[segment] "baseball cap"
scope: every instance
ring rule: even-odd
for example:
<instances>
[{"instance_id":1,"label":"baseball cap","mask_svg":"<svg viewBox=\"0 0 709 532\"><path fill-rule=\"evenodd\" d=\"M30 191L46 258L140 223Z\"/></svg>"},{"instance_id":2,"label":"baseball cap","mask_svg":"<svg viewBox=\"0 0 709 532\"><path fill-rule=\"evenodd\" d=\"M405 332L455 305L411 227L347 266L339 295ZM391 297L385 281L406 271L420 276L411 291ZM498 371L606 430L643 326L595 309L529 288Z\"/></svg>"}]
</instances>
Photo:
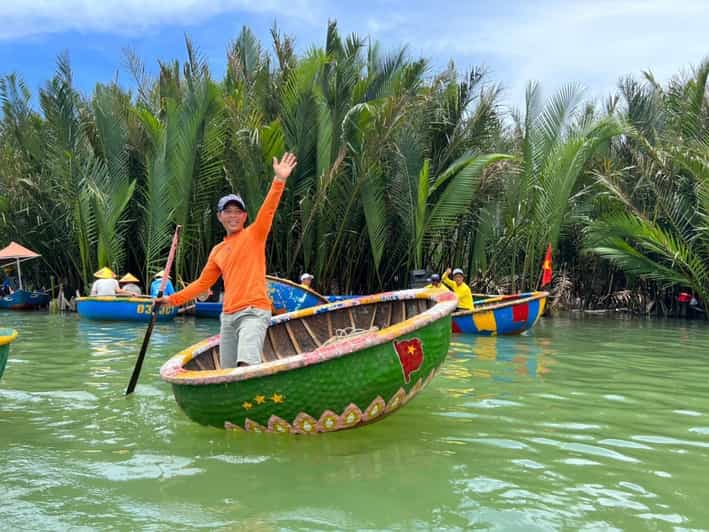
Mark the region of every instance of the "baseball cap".
<instances>
[{"instance_id":1,"label":"baseball cap","mask_svg":"<svg viewBox=\"0 0 709 532\"><path fill-rule=\"evenodd\" d=\"M431 275L430 280L432 282L437 282L441 280L441 278L439 274L435 274L435 273Z\"/></svg>"},{"instance_id":2,"label":"baseball cap","mask_svg":"<svg viewBox=\"0 0 709 532\"><path fill-rule=\"evenodd\" d=\"M240 196L235 194L230 194L225 196L224 196L218 201L217 208L217 212L222 212L226 207L230 203L236 203L241 210L246 211L246 208L244 202Z\"/></svg>"},{"instance_id":3,"label":"baseball cap","mask_svg":"<svg viewBox=\"0 0 709 532\"><path fill-rule=\"evenodd\" d=\"M458 274L463 275L465 275L464 274L463 270L459 268L455 268L452 272L453 277L454 276Z\"/></svg>"},{"instance_id":4,"label":"baseball cap","mask_svg":"<svg viewBox=\"0 0 709 532\"><path fill-rule=\"evenodd\" d=\"M314 277L314 276L308 273L304 273L300 276L300 280L302 281L306 279L313 279Z\"/></svg>"}]
</instances>

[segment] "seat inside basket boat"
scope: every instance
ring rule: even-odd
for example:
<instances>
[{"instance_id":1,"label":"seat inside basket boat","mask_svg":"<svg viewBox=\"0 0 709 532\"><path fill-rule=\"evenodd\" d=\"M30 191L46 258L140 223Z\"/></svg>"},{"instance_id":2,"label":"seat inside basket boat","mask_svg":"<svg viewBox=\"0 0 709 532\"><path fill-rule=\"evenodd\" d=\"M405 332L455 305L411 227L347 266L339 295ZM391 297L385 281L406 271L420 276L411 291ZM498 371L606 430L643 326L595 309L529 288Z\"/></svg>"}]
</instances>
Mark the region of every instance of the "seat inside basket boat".
<instances>
[{"instance_id":1,"label":"seat inside basket boat","mask_svg":"<svg viewBox=\"0 0 709 532\"><path fill-rule=\"evenodd\" d=\"M362 305L357 305L283 322L269 327L266 335L262 357L263 362L277 360L312 351L322 346L375 330L380 330L411 318L433 307L437 303L430 299L409 299L400 301L386 301ZM183 368L194 371L220 369L219 358L219 345L202 353L188 362Z\"/></svg>"}]
</instances>

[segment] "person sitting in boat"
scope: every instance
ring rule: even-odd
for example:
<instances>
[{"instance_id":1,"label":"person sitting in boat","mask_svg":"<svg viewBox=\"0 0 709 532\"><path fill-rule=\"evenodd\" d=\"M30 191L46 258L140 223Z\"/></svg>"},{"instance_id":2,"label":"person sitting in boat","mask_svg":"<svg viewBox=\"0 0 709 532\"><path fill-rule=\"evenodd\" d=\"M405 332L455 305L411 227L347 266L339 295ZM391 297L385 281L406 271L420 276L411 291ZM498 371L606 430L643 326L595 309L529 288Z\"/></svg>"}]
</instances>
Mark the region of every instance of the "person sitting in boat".
<instances>
[{"instance_id":1,"label":"person sitting in boat","mask_svg":"<svg viewBox=\"0 0 709 532\"><path fill-rule=\"evenodd\" d=\"M14 281L10 275L8 269L5 269L5 277L1 286L0 287L0 295L10 295L14 293L15 289L15 285Z\"/></svg>"},{"instance_id":2,"label":"person sitting in boat","mask_svg":"<svg viewBox=\"0 0 709 532\"><path fill-rule=\"evenodd\" d=\"M300 277L300 285L305 288L310 289L311 289L312 280L314 279L314 276L308 273L303 273Z\"/></svg>"},{"instance_id":3,"label":"person sitting in boat","mask_svg":"<svg viewBox=\"0 0 709 532\"><path fill-rule=\"evenodd\" d=\"M155 274L154 279L150 286L150 295L156 298L160 290L162 279L165 274L164 269ZM175 290L169 275L168 277L163 294L163 296L169 296L175 293Z\"/></svg>"},{"instance_id":4,"label":"person sitting in boat","mask_svg":"<svg viewBox=\"0 0 709 532\"><path fill-rule=\"evenodd\" d=\"M471 310L474 308L474 304L471 289L464 281L464 274L462 269L458 268L452 270L453 279L450 278L451 272L451 268L448 268L445 272L442 278L442 282L455 293L458 298L458 308L464 310Z\"/></svg>"},{"instance_id":5,"label":"person sitting in boat","mask_svg":"<svg viewBox=\"0 0 709 532\"><path fill-rule=\"evenodd\" d=\"M424 287L437 293L440 292L449 292L448 288L441 283L441 275L434 273L426 280L430 283Z\"/></svg>"},{"instance_id":6,"label":"person sitting in boat","mask_svg":"<svg viewBox=\"0 0 709 532\"><path fill-rule=\"evenodd\" d=\"M297 163L295 155L287 152L280 160L273 158L274 177L269 191L253 223L245 227L248 215L244 201L237 194L230 194L221 198L217 205L217 217L227 233L223 241L214 246L198 279L183 289L168 297L156 298L155 305L169 304L175 306L180 306L212 286L222 276L224 283L224 297L220 333L220 364L223 369L260 363L264 340L271 317L271 302L267 293L266 270L266 242L271 229L273 219L285 187L286 181Z\"/></svg>"},{"instance_id":7,"label":"person sitting in boat","mask_svg":"<svg viewBox=\"0 0 709 532\"><path fill-rule=\"evenodd\" d=\"M94 275L97 279L92 285L90 293L91 296L106 296L127 295L131 295L131 293L121 289L114 272L109 267L105 267L94 273Z\"/></svg>"},{"instance_id":8,"label":"person sitting in boat","mask_svg":"<svg viewBox=\"0 0 709 532\"><path fill-rule=\"evenodd\" d=\"M143 295L140 286L135 283L139 283L139 279L138 279L130 273L126 273L119 281L119 284L123 290L137 296Z\"/></svg>"}]
</instances>

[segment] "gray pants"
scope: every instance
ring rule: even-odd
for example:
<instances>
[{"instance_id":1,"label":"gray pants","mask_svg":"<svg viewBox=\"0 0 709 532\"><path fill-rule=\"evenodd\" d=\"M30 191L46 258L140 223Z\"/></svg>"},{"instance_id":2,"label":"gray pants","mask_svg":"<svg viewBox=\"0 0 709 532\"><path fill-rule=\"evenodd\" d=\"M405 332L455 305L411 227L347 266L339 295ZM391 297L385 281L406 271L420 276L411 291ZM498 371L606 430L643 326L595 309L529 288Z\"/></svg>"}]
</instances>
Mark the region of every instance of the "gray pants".
<instances>
[{"instance_id":1,"label":"gray pants","mask_svg":"<svg viewBox=\"0 0 709 532\"><path fill-rule=\"evenodd\" d=\"M265 336L270 323L271 311L250 307L232 314L221 313L220 363L222 368L232 368L237 366L237 362L244 362L250 365L261 363L261 357Z\"/></svg>"}]
</instances>

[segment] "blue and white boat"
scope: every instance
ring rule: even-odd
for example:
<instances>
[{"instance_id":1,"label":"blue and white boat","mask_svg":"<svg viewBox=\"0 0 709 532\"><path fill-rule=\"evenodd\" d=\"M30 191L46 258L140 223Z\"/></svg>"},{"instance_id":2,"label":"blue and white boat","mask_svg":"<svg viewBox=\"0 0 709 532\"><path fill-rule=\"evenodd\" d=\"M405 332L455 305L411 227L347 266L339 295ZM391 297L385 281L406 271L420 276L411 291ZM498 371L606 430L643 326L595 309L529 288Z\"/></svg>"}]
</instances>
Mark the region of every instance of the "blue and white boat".
<instances>
[{"instance_id":1,"label":"blue and white boat","mask_svg":"<svg viewBox=\"0 0 709 532\"><path fill-rule=\"evenodd\" d=\"M76 304L80 317L93 320L112 321L125 321L150 322L153 298L148 296L142 297L100 296L77 297ZM169 305L163 305L158 309L157 321L170 321L177 315L177 308Z\"/></svg>"},{"instance_id":2,"label":"blue and white boat","mask_svg":"<svg viewBox=\"0 0 709 532\"><path fill-rule=\"evenodd\" d=\"M17 285L12 282L10 286L10 293L0 297L0 309L21 310L37 309L48 305L50 300L50 294L43 291L33 291L25 290L23 284L21 267L21 263L25 261L40 257L41 255L34 252L13 241L7 246L0 251L0 262L5 261L0 267L7 268L15 267L17 271Z\"/></svg>"},{"instance_id":3,"label":"blue and white boat","mask_svg":"<svg viewBox=\"0 0 709 532\"><path fill-rule=\"evenodd\" d=\"M30 310L45 307L49 304L50 296L47 292L21 290L17 290L10 294L0 298L0 309L19 310Z\"/></svg>"},{"instance_id":4,"label":"blue and white boat","mask_svg":"<svg viewBox=\"0 0 709 532\"><path fill-rule=\"evenodd\" d=\"M328 299L315 291L288 280L268 275L267 276L267 293L272 302L272 310L275 315L304 309L328 303ZM196 317L203 317L218 318L222 311L222 302L202 302L196 301L194 310Z\"/></svg>"},{"instance_id":5,"label":"blue and white boat","mask_svg":"<svg viewBox=\"0 0 709 532\"><path fill-rule=\"evenodd\" d=\"M194 316L202 318L219 318L222 311L222 302L204 302L196 301L194 305Z\"/></svg>"}]
</instances>

